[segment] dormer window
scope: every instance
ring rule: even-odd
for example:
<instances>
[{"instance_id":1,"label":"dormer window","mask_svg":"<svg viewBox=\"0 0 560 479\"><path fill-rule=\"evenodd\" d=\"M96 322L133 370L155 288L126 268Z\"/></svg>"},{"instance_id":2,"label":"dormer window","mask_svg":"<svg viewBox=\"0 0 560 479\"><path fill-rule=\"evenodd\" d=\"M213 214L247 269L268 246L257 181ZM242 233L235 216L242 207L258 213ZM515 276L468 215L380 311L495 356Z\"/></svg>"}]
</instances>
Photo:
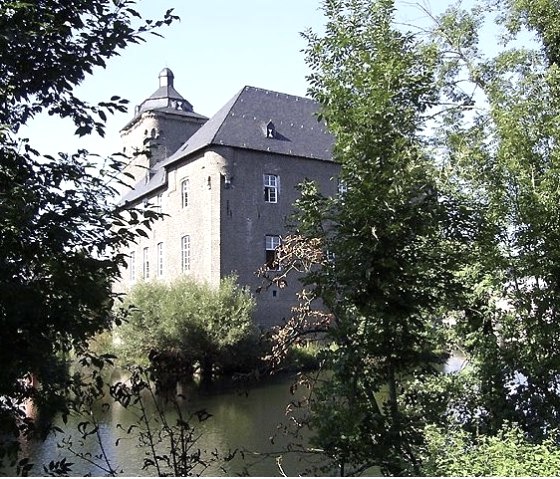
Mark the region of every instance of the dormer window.
<instances>
[{"instance_id":1,"label":"dormer window","mask_svg":"<svg viewBox=\"0 0 560 479\"><path fill-rule=\"evenodd\" d=\"M274 123L271 121L270 120L266 126L266 134L267 138L275 138L276 134L275 127Z\"/></svg>"}]
</instances>

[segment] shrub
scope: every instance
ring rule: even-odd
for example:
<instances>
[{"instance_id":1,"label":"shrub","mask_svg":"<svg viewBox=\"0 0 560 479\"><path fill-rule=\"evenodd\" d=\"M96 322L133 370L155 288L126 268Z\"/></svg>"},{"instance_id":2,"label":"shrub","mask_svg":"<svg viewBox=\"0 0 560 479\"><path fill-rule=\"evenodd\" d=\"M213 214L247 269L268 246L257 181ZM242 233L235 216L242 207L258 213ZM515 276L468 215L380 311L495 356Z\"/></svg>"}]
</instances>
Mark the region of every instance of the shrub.
<instances>
[{"instance_id":1,"label":"shrub","mask_svg":"<svg viewBox=\"0 0 560 479\"><path fill-rule=\"evenodd\" d=\"M129 293L124 305L129 319L115 331L120 343L118 353L125 364L150 364L167 372L171 367L179 377L191 373L198 362L206 374L211 374L212 370L231 372L236 369L231 359L239 357L241 361L240 367L246 368L248 363L247 352L249 347L253 348L256 361L259 349L252 346L258 342L258 332L251 317L255 306L255 300L247 289L238 286L236 277L228 277L221 280L218 288L185 277L168 284L160 282L139 283Z\"/></svg>"},{"instance_id":2,"label":"shrub","mask_svg":"<svg viewBox=\"0 0 560 479\"><path fill-rule=\"evenodd\" d=\"M317 343L308 342L304 345L293 345L290 350L286 359L286 368L300 371L313 370L318 369L320 365L320 360L321 346Z\"/></svg>"},{"instance_id":3,"label":"shrub","mask_svg":"<svg viewBox=\"0 0 560 479\"><path fill-rule=\"evenodd\" d=\"M531 442L517 425L505 424L496 436L479 435L474 437L468 433L459 429L453 429L449 431L443 431L435 427L428 427L426 433L427 445L424 456L423 465L423 474L429 476L502 476L506 477L517 476L557 476L560 469L560 450L557 445L558 436L555 432L550 438L538 443Z\"/></svg>"}]
</instances>

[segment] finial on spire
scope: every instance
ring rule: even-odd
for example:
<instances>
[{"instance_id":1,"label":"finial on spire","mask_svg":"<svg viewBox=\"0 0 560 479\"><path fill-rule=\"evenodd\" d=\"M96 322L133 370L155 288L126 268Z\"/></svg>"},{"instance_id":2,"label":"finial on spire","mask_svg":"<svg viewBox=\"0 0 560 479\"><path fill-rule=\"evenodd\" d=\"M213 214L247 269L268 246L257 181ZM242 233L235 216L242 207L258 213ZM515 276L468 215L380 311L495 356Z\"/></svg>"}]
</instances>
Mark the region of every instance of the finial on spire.
<instances>
[{"instance_id":1,"label":"finial on spire","mask_svg":"<svg viewBox=\"0 0 560 479\"><path fill-rule=\"evenodd\" d=\"M172 71L168 68L165 68L160 72L159 77L159 86L162 87L169 86L173 86L174 75Z\"/></svg>"}]
</instances>

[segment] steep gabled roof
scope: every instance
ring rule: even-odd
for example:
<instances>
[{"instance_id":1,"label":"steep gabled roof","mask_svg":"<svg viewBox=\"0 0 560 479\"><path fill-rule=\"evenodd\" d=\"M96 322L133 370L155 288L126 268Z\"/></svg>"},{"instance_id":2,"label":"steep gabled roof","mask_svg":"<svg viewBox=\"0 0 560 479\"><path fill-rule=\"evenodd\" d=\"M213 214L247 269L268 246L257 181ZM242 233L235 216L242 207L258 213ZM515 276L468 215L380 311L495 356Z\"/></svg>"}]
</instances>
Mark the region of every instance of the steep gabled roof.
<instances>
[{"instance_id":1,"label":"steep gabled roof","mask_svg":"<svg viewBox=\"0 0 560 479\"><path fill-rule=\"evenodd\" d=\"M162 163L167 166L205 147L212 145L220 145L315 159L331 161L333 138L323 123L317 120L318 105L315 101L305 98L246 86L227 103L174 154ZM271 123L273 127L273 134L267 134L267 127Z\"/></svg>"},{"instance_id":2,"label":"steep gabled roof","mask_svg":"<svg viewBox=\"0 0 560 479\"><path fill-rule=\"evenodd\" d=\"M214 146L226 146L325 161L332 161L332 150L334 138L327 129L325 124L317 119L319 104L309 99L246 86L232 98L170 157L156 164L152 170L152 176L149 182L140 182L123 198L121 202L133 202L163 186L166 180L165 170L173 164L207 147Z\"/></svg>"}]
</instances>

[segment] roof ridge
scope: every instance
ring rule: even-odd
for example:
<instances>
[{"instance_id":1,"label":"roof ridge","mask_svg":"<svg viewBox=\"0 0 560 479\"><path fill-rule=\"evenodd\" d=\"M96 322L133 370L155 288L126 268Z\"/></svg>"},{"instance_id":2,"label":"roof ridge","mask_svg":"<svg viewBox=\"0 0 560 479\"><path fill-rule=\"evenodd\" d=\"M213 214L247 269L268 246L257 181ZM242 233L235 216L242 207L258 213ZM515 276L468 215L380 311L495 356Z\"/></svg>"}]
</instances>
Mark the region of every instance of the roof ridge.
<instances>
[{"instance_id":1,"label":"roof ridge","mask_svg":"<svg viewBox=\"0 0 560 479\"><path fill-rule=\"evenodd\" d=\"M303 96L291 94L274 90L257 87L251 86L252 85L247 85L241 90L252 89L253 89L260 92L268 93L277 95L281 95L287 97L296 98L299 100L303 100L315 103L315 100L306 96Z\"/></svg>"}]
</instances>

